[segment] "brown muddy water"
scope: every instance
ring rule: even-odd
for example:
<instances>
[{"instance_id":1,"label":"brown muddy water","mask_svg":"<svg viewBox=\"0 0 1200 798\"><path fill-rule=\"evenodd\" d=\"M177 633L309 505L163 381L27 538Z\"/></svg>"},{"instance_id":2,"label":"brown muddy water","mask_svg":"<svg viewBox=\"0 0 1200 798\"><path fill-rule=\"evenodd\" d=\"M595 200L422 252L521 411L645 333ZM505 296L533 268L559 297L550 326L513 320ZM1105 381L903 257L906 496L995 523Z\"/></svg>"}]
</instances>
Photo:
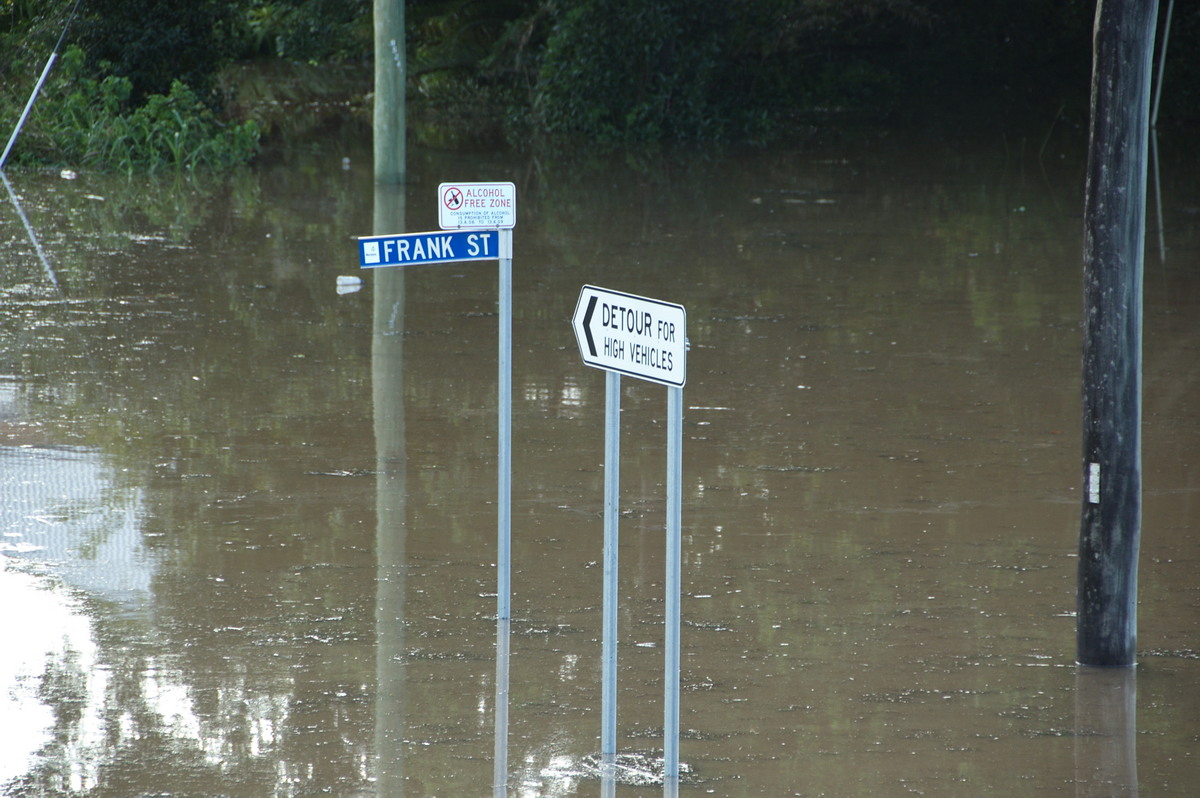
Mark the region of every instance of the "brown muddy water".
<instances>
[{"instance_id":1,"label":"brown muddy water","mask_svg":"<svg viewBox=\"0 0 1200 798\"><path fill-rule=\"evenodd\" d=\"M1194 796L1200 773L1200 204L1195 155L1164 139L1161 186L1152 186L1146 267L1144 489L1138 668L1128 672L1078 670L1073 661L1080 484L1081 133L1063 130L1061 140L991 134L970 142L903 143L883 136L813 150L560 159L413 151L407 190L373 192L367 142L331 144L225 179L9 174L18 202L0 205L0 452L3 644L0 654L0 793L7 796L572 796L661 794L663 787L600 783L586 764L599 749L604 375L582 364L568 321L585 282L685 305L691 343L684 400L681 759L689 769L680 796ZM439 181L513 180L520 211L514 238L513 590L510 638L496 636L496 267L467 263L365 273L361 291L338 293L337 276L357 276L355 235L435 229ZM649 762L662 748L665 389L624 379L618 746ZM497 735L496 679L508 669L507 734Z\"/></svg>"}]
</instances>

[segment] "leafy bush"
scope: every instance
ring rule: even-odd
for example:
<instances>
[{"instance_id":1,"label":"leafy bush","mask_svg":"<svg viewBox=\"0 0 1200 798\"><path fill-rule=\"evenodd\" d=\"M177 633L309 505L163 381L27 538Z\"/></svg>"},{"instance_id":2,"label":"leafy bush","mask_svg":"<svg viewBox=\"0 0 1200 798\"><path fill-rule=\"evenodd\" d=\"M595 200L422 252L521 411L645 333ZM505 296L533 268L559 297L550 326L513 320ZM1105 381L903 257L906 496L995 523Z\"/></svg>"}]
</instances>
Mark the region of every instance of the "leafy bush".
<instances>
[{"instance_id":1,"label":"leafy bush","mask_svg":"<svg viewBox=\"0 0 1200 798\"><path fill-rule=\"evenodd\" d=\"M86 50L93 70L105 61L110 65L111 73L131 80L132 100L139 104L151 94L167 94L175 80L181 80L206 99L217 70L232 57L235 45L231 32L241 3L224 0L89 0L81 4L78 17L72 26L69 39Z\"/></svg>"},{"instance_id":2,"label":"leafy bush","mask_svg":"<svg viewBox=\"0 0 1200 798\"><path fill-rule=\"evenodd\" d=\"M81 49L72 45L64 54L54 78L48 83L20 140L19 159L95 168L124 170L169 168L194 169L198 167L223 168L246 162L258 152L259 131L253 122L231 125L223 124L186 84L174 80L167 94L152 94L139 106L131 106L132 82L127 78L110 74L97 78L87 76L86 57Z\"/></svg>"},{"instance_id":3,"label":"leafy bush","mask_svg":"<svg viewBox=\"0 0 1200 798\"><path fill-rule=\"evenodd\" d=\"M372 7L369 0L251 0L241 19L242 56L271 56L296 61L338 60L352 58L369 58L373 44L372 21Z\"/></svg>"},{"instance_id":4,"label":"leafy bush","mask_svg":"<svg viewBox=\"0 0 1200 798\"><path fill-rule=\"evenodd\" d=\"M660 0L650 4L639 0L562 0L542 58L533 99L533 121L546 131L604 141L704 139L764 140L787 125L789 115L813 109L871 108L886 112L900 86L891 71L905 36L927 24L924 3L904 0L738 0Z\"/></svg>"},{"instance_id":5,"label":"leafy bush","mask_svg":"<svg viewBox=\"0 0 1200 798\"><path fill-rule=\"evenodd\" d=\"M665 138L710 138L721 121L720 98L712 92L717 71L722 67L722 33L728 28L722 3L706 3L701 10L693 0L665 0L651 4L636 0L588 0L570 4L551 34L540 72L534 112L543 127L550 132L579 134L601 140L655 140Z\"/></svg>"}]
</instances>

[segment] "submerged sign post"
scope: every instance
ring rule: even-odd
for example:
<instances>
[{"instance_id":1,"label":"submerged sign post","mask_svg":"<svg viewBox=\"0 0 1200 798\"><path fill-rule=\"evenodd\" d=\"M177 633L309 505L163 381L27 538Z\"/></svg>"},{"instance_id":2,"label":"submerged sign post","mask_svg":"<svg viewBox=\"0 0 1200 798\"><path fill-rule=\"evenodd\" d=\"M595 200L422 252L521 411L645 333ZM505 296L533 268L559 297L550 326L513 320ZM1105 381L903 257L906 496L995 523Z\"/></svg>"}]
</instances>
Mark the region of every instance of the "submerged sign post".
<instances>
[{"instance_id":1,"label":"submerged sign post","mask_svg":"<svg viewBox=\"0 0 1200 798\"><path fill-rule=\"evenodd\" d=\"M444 183L439 186L439 225L443 230L458 231L456 235L486 235L462 231L487 230L489 236L494 232L499 241L498 373L498 493L497 614L499 620L508 620L509 614L511 559L511 424L512 390L511 366L512 358L512 232L516 222L516 189L512 182L494 183L471 182L467 183Z\"/></svg>"},{"instance_id":2,"label":"submerged sign post","mask_svg":"<svg viewBox=\"0 0 1200 798\"><path fill-rule=\"evenodd\" d=\"M508 620L510 615L511 489L511 442L512 256L512 234L516 221L516 192L513 183L445 183L438 188L438 199L440 231L358 237L359 267L367 269L473 261L497 260L499 264L498 502L497 620Z\"/></svg>"},{"instance_id":3,"label":"submerged sign post","mask_svg":"<svg viewBox=\"0 0 1200 798\"><path fill-rule=\"evenodd\" d=\"M680 305L593 286L583 286L571 321L584 364L606 370L605 430L603 639L602 647L602 772L612 777L616 754L617 588L618 559L620 378L622 374L666 385L668 389L664 681L664 785L678 786L679 694L682 454L682 389L686 381L686 310Z\"/></svg>"}]
</instances>

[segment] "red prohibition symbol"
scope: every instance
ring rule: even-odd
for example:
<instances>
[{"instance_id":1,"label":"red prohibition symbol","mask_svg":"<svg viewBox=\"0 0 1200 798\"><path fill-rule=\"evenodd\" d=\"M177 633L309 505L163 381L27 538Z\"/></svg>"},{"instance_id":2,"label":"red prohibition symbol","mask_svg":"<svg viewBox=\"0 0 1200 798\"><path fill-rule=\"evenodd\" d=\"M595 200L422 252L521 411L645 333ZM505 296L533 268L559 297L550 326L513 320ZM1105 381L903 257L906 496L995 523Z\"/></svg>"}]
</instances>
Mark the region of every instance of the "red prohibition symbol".
<instances>
[{"instance_id":1,"label":"red prohibition symbol","mask_svg":"<svg viewBox=\"0 0 1200 798\"><path fill-rule=\"evenodd\" d=\"M446 189L443 196L443 201L446 207L451 211L455 211L461 208L463 204L463 192L457 187L451 186Z\"/></svg>"}]
</instances>

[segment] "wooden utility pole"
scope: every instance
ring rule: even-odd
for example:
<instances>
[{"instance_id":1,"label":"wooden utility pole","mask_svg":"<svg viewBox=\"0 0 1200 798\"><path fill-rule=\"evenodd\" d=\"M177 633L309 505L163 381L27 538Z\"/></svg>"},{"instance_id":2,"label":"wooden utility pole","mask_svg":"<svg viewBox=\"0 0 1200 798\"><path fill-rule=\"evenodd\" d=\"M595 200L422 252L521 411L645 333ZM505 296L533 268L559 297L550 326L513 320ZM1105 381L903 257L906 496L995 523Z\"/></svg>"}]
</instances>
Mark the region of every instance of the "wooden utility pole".
<instances>
[{"instance_id":1,"label":"wooden utility pole","mask_svg":"<svg viewBox=\"0 0 1200 798\"><path fill-rule=\"evenodd\" d=\"M406 128L406 106L405 99L406 77L405 21L404 0L374 0L374 174L376 182L399 184L405 182L406 172L405 132Z\"/></svg>"},{"instance_id":2,"label":"wooden utility pole","mask_svg":"<svg viewBox=\"0 0 1200 798\"><path fill-rule=\"evenodd\" d=\"M376 686L376 784L378 796L405 795L406 669L404 651L407 468L403 373L403 347L405 288L403 269L377 269L372 276L374 328L372 342L372 371L376 457ZM406 201L405 97L406 73L403 0L374 0L375 67L374 94L374 234L390 234L405 231Z\"/></svg>"},{"instance_id":3,"label":"wooden utility pole","mask_svg":"<svg viewBox=\"0 0 1200 798\"><path fill-rule=\"evenodd\" d=\"M1095 23L1090 135L1085 198L1083 392L1083 490L1078 573L1077 659L1081 666L1131 667L1136 661L1137 567L1141 526L1141 401L1142 293L1150 87L1158 0L1098 0Z\"/></svg>"}]
</instances>

